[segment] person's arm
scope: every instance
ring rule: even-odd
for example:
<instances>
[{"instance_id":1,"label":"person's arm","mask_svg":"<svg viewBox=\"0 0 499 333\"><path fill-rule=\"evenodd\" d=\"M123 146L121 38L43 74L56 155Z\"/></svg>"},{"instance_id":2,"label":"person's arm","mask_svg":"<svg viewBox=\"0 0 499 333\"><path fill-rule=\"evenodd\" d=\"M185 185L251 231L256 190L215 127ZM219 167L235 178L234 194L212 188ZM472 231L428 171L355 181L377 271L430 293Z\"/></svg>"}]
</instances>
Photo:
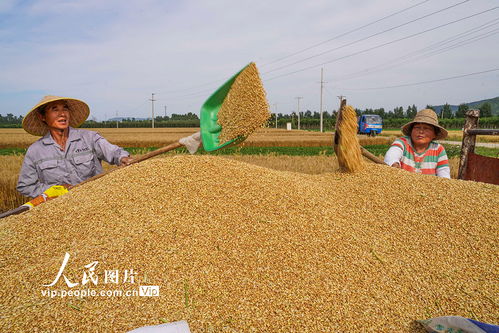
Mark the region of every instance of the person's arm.
<instances>
[{"instance_id":1,"label":"person's arm","mask_svg":"<svg viewBox=\"0 0 499 333\"><path fill-rule=\"evenodd\" d=\"M129 153L120 147L116 145L110 144L107 140L97 133L94 133L93 139L94 141L94 148L98 158L107 162L111 164L117 165L126 164L130 161Z\"/></svg>"},{"instance_id":2,"label":"person's arm","mask_svg":"<svg viewBox=\"0 0 499 333\"><path fill-rule=\"evenodd\" d=\"M28 151L23 161L16 189L24 196L32 197L32 198L36 197L52 186L48 184L42 182L39 178L36 168L35 163L32 161Z\"/></svg>"},{"instance_id":3,"label":"person's arm","mask_svg":"<svg viewBox=\"0 0 499 333\"><path fill-rule=\"evenodd\" d=\"M451 178L450 171L450 167L448 166L445 167L437 168L436 173L437 176L440 177L446 178L450 179Z\"/></svg>"},{"instance_id":4,"label":"person's arm","mask_svg":"<svg viewBox=\"0 0 499 333\"><path fill-rule=\"evenodd\" d=\"M389 149L385 155L384 160L384 161L387 165L400 168L400 161L403 155L403 150L397 145L392 145Z\"/></svg>"},{"instance_id":5,"label":"person's arm","mask_svg":"<svg viewBox=\"0 0 499 333\"><path fill-rule=\"evenodd\" d=\"M450 173L450 167L448 162L448 158L444 147L441 144L439 147L439 152L437 165L436 172L436 176L446 178L451 178Z\"/></svg>"}]
</instances>

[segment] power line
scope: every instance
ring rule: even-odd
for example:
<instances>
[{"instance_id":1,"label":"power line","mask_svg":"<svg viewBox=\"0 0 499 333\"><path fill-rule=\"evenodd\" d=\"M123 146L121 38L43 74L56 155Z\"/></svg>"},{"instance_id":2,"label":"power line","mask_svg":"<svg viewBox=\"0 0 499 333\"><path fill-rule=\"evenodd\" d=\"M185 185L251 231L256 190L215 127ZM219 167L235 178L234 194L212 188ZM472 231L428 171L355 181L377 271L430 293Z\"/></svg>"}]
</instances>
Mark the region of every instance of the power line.
<instances>
[{"instance_id":1,"label":"power line","mask_svg":"<svg viewBox=\"0 0 499 333\"><path fill-rule=\"evenodd\" d=\"M359 27L338 35L325 41L319 43L284 57L262 65L259 65L262 67L282 60L301 53L305 52L305 51L316 47L354 32L394 16L398 14L402 13L432 0L425 0L416 4L403 9L391 14ZM186 91L187 92L193 89L198 88L214 85L215 83L219 83L225 79L222 78L217 80L211 81L206 83L185 88L167 91L161 92L160 90L159 94L173 94L182 92ZM200 92L210 91L213 89L205 89L198 92L190 93L186 95L181 96L178 98L190 97L193 95L199 95ZM471 0L467 0L463 2L470 1Z\"/></svg>"},{"instance_id":2,"label":"power line","mask_svg":"<svg viewBox=\"0 0 499 333\"><path fill-rule=\"evenodd\" d=\"M337 80L347 80L354 79L365 76L370 74L377 73L397 67L404 64L416 61L423 59L443 53L450 51L456 48L464 46L492 36L499 33L499 29L494 30L486 33L480 36L476 36L472 38L463 41L458 44L455 44L447 48L442 49L438 50L433 50L432 53L423 54L418 57L414 57L413 59L409 59L390 66L386 64L381 66L378 70L374 69L369 70L369 72L362 74L356 73L360 75L352 76L345 75Z\"/></svg>"},{"instance_id":3,"label":"power line","mask_svg":"<svg viewBox=\"0 0 499 333\"><path fill-rule=\"evenodd\" d=\"M340 89L349 90L373 90L386 89L403 87L419 85L449 80L460 78L477 75L496 71L499 71L499 68L493 68L495 69L491 69L483 71L471 73L455 76L438 79L432 80L422 81L414 83L403 84L388 86L377 87L361 88L342 88Z\"/></svg>"},{"instance_id":4,"label":"power line","mask_svg":"<svg viewBox=\"0 0 499 333\"><path fill-rule=\"evenodd\" d=\"M185 88L174 90L160 92L160 94L169 94L182 92L187 91L189 91L193 89L213 85L216 83L221 84L219 83L225 79L219 79L217 80L211 81L206 83Z\"/></svg>"},{"instance_id":5,"label":"power line","mask_svg":"<svg viewBox=\"0 0 499 333\"><path fill-rule=\"evenodd\" d=\"M428 14L422 16L402 24L390 28L377 33L372 34L368 36L354 41L340 46L329 50L324 51L320 53L291 63L265 72L263 73L266 74L285 68L323 55L343 48L360 42L396 29L407 25L417 21L423 19L452 8L460 5L470 1L471 0L466 0L450 6Z\"/></svg>"},{"instance_id":6,"label":"power line","mask_svg":"<svg viewBox=\"0 0 499 333\"><path fill-rule=\"evenodd\" d=\"M288 58L302 53L306 51L334 40L340 38L374 24L401 13L413 8L427 2L431 0L426 0L416 4L383 17L372 22L366 24L362 26L340 34L333 37L322 42L313 45L301 50L295 52L289 55L280 58L270 62L263 64L262 67L281 61Z\"/></svg>"},{"instance_id":7,"label":"power line","mask_svg":"<svg viewBox=\"0 0 499 333\"><path fill-rule=\"evenodd\" d=\"M213 92L213 88L209 88L211 89L206 89L197 91L187 94L176 97L171 98L170 96L168 99L170 101L175 101L185 99L189 99L195 97L199 97L206 96L207 99L208 97L206 93L209 92ZM160 100L167 100L165 99L157 99Z\"/></svg>"},{"instance_id":8,"label":"power line","mask_svg":"<svg viewBox=\"0 0 499 333\"><path fill-rule=\"evenodd\" d=\"M465 31L443 40L434 43L426 47L406 54L400 57L391 60L383 64L344 75L338 78L338 80L349 80L384 71L401 65L410 62L415 61L446 52L458 47L464 46L469 44L491 36L491 35L495 34L497 29L463 40L450 46L442 47L460 38L491 27L498 24L499 17L481 25Z\"/></svg>"},{"instance_id":9,"label":"power line","mask_svg":"<svg viewBox=\"0 0 499 333\"><path fill-rule=\"evenodd\" d=\"M499 28L498 28L483 34L469 38L444 48L437 49L422 55L413 59L414 60L419 60L440 54L454 49L460 47L473 43L478 41L492 36L498 33L499 33ZM410 60L406 61L399 64L404 64L410 62Z\"/></svg>"},{"instance_id":10,"label":"power line","mask_svg":"<svg viewBox=\"0 0 499 333\"><path fill-rule=\"evenodd\" d=\"M356 55L370 51L388 45L404 40L438 29L461 21L489 12L498 8L497 6L487 10L470 15L447 23L413 34L397 39L374 46L363 50L359 51L319 64L309 66L292 72L286 73L264 80L264 81L268 81L298 73L307 70L321 66L338 61L344 59L352 57Z\"/></svg>"}]
</instances>

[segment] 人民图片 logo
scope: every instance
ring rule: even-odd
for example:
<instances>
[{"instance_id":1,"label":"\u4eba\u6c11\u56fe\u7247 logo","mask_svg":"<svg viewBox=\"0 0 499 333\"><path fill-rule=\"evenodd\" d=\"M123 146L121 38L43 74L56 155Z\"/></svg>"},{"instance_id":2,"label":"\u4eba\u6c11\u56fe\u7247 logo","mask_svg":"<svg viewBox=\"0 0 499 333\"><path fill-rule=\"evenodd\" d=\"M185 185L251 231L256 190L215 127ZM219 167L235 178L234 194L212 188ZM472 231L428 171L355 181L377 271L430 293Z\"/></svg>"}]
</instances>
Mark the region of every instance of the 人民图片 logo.
<instances>
[{"instance_id":1,"label":"\u4eba\u6c11\u56fe\u7247 logo","mask_svg":"<svg viewBox=\"0 0 499 333\"><path fill-rule=\"evenodd\" d=\"M81 280L70 279L64 273L70 258L70 254L66 252L61 265L53 281L48 284L43 284L44 287L53 287L62 279L66 285L71 290L59 289L50 290L48 289L42 290L42 295L51 297L82 296L159 296L159 286L140 285L137 290L124 290L120 289L108 290L96 290L89 287L99 285L99 276L96 271L97 266L99 265L99 261L93 261L83 266L83 271ZM133 269L117 270L119 269L108 269L104 271L103 279L101 279L101 284L109 285L128 284L135 284L135 280L137 276L137 272ZM78 289L77 286L85 287L88 289Z\"/></svg>"}]
</instances>

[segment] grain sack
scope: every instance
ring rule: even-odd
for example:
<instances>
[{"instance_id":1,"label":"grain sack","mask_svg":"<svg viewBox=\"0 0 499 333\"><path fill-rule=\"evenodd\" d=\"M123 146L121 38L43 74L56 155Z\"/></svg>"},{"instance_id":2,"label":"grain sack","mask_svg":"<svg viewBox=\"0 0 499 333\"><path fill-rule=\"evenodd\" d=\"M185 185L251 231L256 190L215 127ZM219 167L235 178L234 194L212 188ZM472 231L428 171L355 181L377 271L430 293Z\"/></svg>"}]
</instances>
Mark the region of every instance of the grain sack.
<instances>
[{"instance_id":1,"label":"grain sack","mask_svg":"<svg viewBox=\"0 0 499 333\"><path fill-rule=\"evenodd\" d=\"M222 130L219 136L220 144L238 137L246 137L255 131L255 130L264 126L270 116L269 107L266 98L266 93L264 89L256 67L255 63L250 63L236 78L222 104L218 113L218 123L222 126Z\"/></svg>"},{"instance_id":2,"label":"grain sack","mask_svg":"<svg viewBox=\"0 0 499 333\"><path fill-rule=\"evenodd\" d=\"M369 164L361 172L312 175L272 170L221 157L177 155L149 160L116 171L107 176L77 188L24 214L0 220L0 300L2 317L0 332L121 332L143 326L186 320L192 332L425 332L414 320L438 317L451 314L497 324L497 263L499 186L419 175L386 166ZM126 296L47 297L42 292L85 290L134 292L141 286L159 286L159 296ZM107 272L118 271L119 281L110 283L105 283ZM51 286L62 266L66 253L70 256L59 280ZM79 284L69 288L64 279Z\"/></svg>"}]
</instances>

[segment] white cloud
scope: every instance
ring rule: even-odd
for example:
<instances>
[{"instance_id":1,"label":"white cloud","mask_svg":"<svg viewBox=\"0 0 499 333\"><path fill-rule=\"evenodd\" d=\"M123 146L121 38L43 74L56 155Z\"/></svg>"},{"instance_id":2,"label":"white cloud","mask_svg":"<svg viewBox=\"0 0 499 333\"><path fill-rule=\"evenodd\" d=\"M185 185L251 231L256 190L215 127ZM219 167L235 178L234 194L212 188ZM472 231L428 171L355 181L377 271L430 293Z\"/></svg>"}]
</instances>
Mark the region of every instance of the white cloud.
<instances>
[{"instance_id":1,"label":"white cloud","mask_svg":"<svg viewBox=\"0 0 499 333\"><path fill-rule=\"evenodd\" d=\"M6 96L28 90L49 91L54 94L68 95L88 100L94 114L99 118L119 111L123 116L148 116L150 93L155 92L159 105L168 105L169 112L196 112L211 92L249 61L257 61L261 74L273 68L329 50L452 4L451 0L426 3L412 10L276 63L265 66L269 62L328 39L416 3L412 1L397 2L395 6L393 1L230 1L225 0L172 2L168 1L52 1L44 0L19 10L17 26L5 26L0 23L0 77L0 91ZM472 45L372 74L347 80L338 78L380 65L407 53L466 30L494 17L496 13L492 12L456 25L325 65L325 106L329 110L337 105L336 95L347 95L349 102L358 107L383 107L390 109L396 106L416 103L420 108L428 104L453 103L495 96L497 88L497 76L488 75L466 80L447 81L433 85L374 91L347 91L338 88L359 88L408 83L467 73L497 66L496 55L498 51L497 36ZM263 76L266 79L325 62L492 7L493 2L483 0L407 26ZM270 103L278 103L279 112L289 113L295 106L295 96L303 96L302 109L318 110L320 65L312 69L273 80L264 82ZM8 101L0 101L0 114ZM19 105L19 110L28 109L30 105ZM486 47L487 52L474 51Z\"/></svg>"}]
</instances>

